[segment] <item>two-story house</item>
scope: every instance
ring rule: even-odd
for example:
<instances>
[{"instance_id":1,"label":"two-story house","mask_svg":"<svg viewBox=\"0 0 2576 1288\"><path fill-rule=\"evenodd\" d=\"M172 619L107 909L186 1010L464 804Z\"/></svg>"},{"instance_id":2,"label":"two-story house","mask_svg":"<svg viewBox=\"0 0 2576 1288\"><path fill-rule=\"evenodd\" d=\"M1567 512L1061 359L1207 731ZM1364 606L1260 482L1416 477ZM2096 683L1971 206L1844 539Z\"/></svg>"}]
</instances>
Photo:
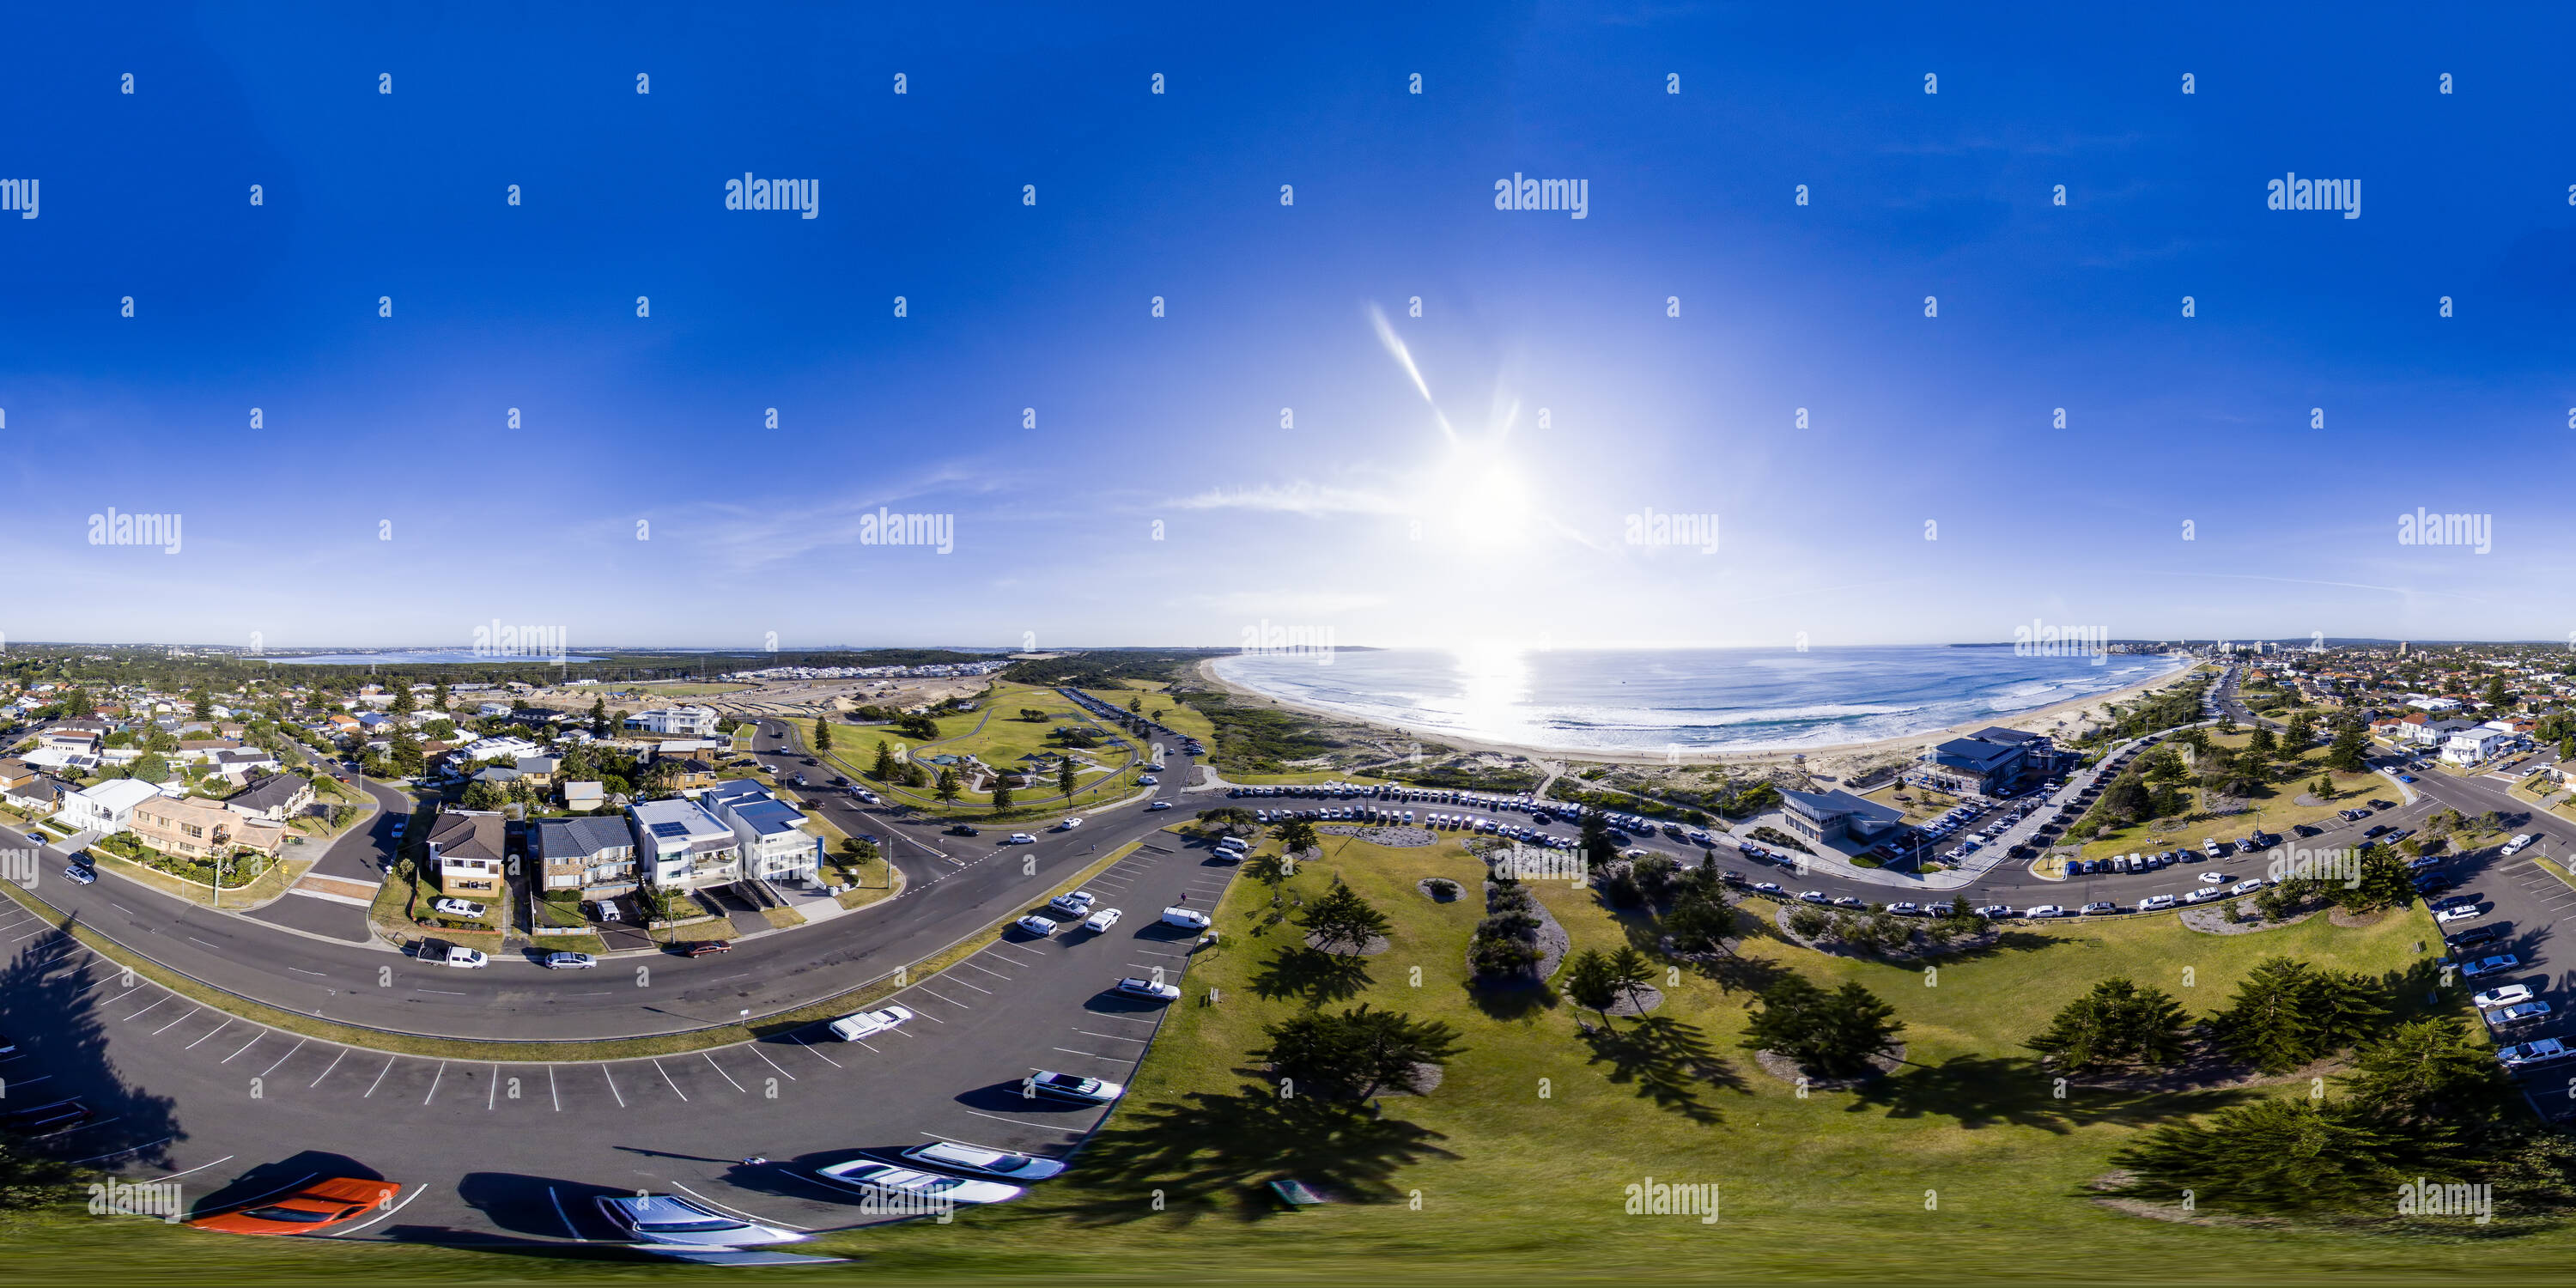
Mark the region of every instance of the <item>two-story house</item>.
<instances>
[{"instance_id":1,"label":"two-story house","mask_svg":"<svg viewBox=\"0 0 2576 1288\"><path fill-rule=\"evenodd\" d=\"M741 879L741 845L733 830L696 803L681 797L636 803L628 808L627 819L635 842L639 874L644 882L667 889L694 889L726 884Z\"/></svg>"},{"instance_id":2,"label":"two-story house","mask_svg":"<svg viewBox=\"0 0 2576 1288\"><path fill-rule=\"evenodd\" d=\"M443 893L453 896L498 896L503 889L506 866L506 823L498 812L461 810L441 814L432 825L427 840L430 868L438 873Z\"/></svg>"},{"instance_id":3,"label":"two-story house","mask_svg":"<svg viewBox=\"0 0 2576 1288\"><path fill-rule=\"evenodd\" d=\"M599 899L631 891L638 886L635 838L625 819L606 817L539 820L535 827L535 848L541 861L543 888L549 890L580 890L584 898Z\"/></svg>"}]
</instances>

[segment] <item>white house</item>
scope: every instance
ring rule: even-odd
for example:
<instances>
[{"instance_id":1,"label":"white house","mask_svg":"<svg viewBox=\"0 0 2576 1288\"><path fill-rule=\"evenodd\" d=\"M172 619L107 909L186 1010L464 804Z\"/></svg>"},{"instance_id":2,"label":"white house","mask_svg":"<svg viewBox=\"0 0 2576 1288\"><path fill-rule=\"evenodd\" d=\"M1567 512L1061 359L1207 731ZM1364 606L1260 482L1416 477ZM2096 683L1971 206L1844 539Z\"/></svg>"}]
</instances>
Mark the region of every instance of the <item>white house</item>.
<instances>
[{"instance_id":1,"label":"white house","mask_svg":"<svg viewBox=\"0 0 2576 1288\"><path fill-rule=\"evenodd\" d=\"M2500 753L2510 741L2509 735L2482 728L2453 733L2442 745L2441 756L2446 763L2465 766L2482 763Z\"/></svg>"},{"instance_id":2,"label":"white house","mask_svg":"<svg viewBox=\"0 0 2576 1288\"><path fill-rule=\"evenodd\" d=\"M2405 701L2408 706L2435 713L2459 710L2463 705L2459 700L2447 697L2429 696L2411 696Z\"/></svg>"},{"instance_id":3,"label":"white house","mask_svg":"<svg viewBox=\"0 0 2576 1288\"><path fill-rule=\"evenodd\" d=\"M130 778L109 780L73 793L64 798L60 819L77 828L93 829L106 834L122 833L130 829L134 809L139 805L156 799L162 794L154 784Z\"/></svg>"},{"instance_id":4,"label":"white house","mask_svg":"<svg viewBox=\"0 0 2576 1288\"><path fill-rule=\"evenodd\" d=\"M746 875L772 881L805 882L817 876L822 855L822 838L809 828L808 817L749 779L730 780L699 795L699 804L731 828L742 847Z\"/></svg>"},{"instance_id":5,"label":"white house","mask_svg":"<svg viewBox=\"0 0 2576 1288\"><path fill-rule=\"evenodd\" d=\"M625 722L625 727L660 734L696 737L707 737L716 733L719 717L712 708L695 705L681 705L668 708L649 710L630 716Z\"/></svg>"},{"instance_id":6,"label":"white house","mask_svg":"<svg viewBox=\"0 0 2576 1288\"><path fill-rule=\"evenodd\" d=\"M647 883L666 888L689 889L729 884L741 878L740 843L733 830L691 800L675 798L636 803L628 808L628 821L635 841L638 872Z\"/></svg>"}]
</instances>

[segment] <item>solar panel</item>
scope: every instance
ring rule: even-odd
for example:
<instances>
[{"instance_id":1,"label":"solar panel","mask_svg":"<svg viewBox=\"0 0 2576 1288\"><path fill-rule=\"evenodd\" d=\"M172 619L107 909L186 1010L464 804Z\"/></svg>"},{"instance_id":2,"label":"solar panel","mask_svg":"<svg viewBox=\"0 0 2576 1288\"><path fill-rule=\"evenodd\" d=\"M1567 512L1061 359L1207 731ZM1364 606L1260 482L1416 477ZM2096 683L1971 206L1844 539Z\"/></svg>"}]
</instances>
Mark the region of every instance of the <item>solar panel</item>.
<instances>
[{"instance_id":1,"label":"solar panel","mask_svg":"<svg viewBox=\"0 0 2576 1288\"><path fill-rule=\"evenodd\" d=\"M656 836L667 839L687 837L689 830L685 824L677 822L659 822L651 824L651 828Z\"/></svg>"}]
</instances>

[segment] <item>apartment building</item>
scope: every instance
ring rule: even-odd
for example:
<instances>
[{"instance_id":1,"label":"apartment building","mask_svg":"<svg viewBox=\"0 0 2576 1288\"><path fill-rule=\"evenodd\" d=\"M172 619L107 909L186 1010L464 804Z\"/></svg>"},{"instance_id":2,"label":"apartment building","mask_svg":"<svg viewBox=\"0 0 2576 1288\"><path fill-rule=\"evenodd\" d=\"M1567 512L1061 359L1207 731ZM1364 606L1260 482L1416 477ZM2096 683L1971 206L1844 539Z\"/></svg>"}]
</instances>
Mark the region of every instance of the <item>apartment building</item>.
<instances>
[{"instance_id":1,"label":"apartment building","mask_svg":"<svg viewBox=\"0 0 2576 1288\"><path fill-rule=\"evenodd\" d=\"M61 821L78 829L92 829L104 834L114 834L129 831L133 812L140 805L162 795L152 783L126 778L109 780L75 792L64 798L61 810Z\"/></svg>"},{"instance_id":2,"label":"apartment building","mask_svg":"<svg viewBox=\"0 0 2576 1288\"><path fill-rule=\"evenodd\" d=\"M668 708L649 710L629 716L623 724L626 729L662 734L690 737L709 737L717 732L718 714L710 707L684 704Z\"/></svg>"},{"instance_id":3,"label":"apartment building","mask_svg":"<svg viewBox=\"0 0 2576 1288\"><path fill-rule=\"evenodd\" d=\"M805 814L779 799L757 783L744 778L721 784L700 795L699 804L731 829L742 847L745 875L775 882L804 883L818 876L824 842Z\"/></svg>"},{"instance_id":4,"label":"apartment building","mask_svg":"<svg viewBox=\"0 0 2576 1288\"><path fill-rule=\"evenodd\" d=\"M635 836L623 818L587 817L583 818L539 820L535 829L535 847L542 864L543 888L550 891L571 889L581 891L584 898L597 899L633 891L638 885Z\"/></svg>"}]
</instances>

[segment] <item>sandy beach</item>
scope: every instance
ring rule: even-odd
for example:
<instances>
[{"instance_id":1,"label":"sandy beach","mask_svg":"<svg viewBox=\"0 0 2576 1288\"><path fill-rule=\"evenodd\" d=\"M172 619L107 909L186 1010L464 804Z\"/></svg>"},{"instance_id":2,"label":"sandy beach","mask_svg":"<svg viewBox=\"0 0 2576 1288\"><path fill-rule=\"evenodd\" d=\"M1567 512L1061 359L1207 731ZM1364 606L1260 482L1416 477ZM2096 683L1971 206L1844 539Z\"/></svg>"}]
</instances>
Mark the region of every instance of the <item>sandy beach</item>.
<instances>
[{"instance_id":1,"label":"sandy beach","mask_svg":"<svg viewBox=\"0 0 2576 1288\"><path fill-rule=\"evenodd\" d=\"M1718 764L1742 767L1797 765L1816 778L1840 780L1895 760L1908 760L1927 747L1989 726L2048 734L2071 734L2103 718L2106 709L2183 681L2199 669L2191 665L2133 686L2027 710L1881 740L1773 751L1682 751L1677 757L1659 752L1617 752L1493 742L1365 719L1314 705L1279 699L1220 677L1209 659L1198 663L1197 674L1207 682L1245 701L1294 710L1335 723L1371 727L1472 752L1564 763L1598 763L1648 766Z\"/></svg>"}]
</instances>

